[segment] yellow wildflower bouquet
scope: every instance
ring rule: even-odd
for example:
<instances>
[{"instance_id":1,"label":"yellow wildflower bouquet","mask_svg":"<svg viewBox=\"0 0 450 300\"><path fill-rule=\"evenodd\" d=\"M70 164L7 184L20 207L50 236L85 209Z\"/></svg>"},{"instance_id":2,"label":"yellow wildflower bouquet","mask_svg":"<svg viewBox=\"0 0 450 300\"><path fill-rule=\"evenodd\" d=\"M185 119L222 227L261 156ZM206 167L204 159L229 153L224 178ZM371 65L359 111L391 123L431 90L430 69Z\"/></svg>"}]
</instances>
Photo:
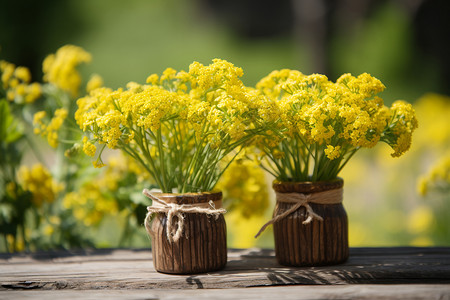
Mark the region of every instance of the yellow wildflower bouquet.
<instances>
[{"instance_id":1,"label":"yellow wildflower bouquet","mask_svg":"<svg viewBox=\"0 0 450 300\"><path fill-rule=\"evenodd\" d=\"M147 84L129 83L125 89L121 88L114 90L103 88L97 89L77 101L78 107L75 116L77 123L84 132L83 149L87 155L96 156L95 165L103 166L101 155L105 147L122 150L142 165L163 192L168 193L204 192L212 190L228 165L221 167L219 163L231 155L230 163L241 149L263 130L262 125L270 122L261 111L269 109L271 103L255 91L244 86L239 78L243 75L243 70L224 60L215 59L212 64L205 66L197 62L191 64L188 72L182 71L178 72L170 68L166 69L161 76L154 74L147 77Z\"/></svg>"},{"instance_id":2,"label":"yellow wildflower bouquet","mask_svg":"<svg viewBox=\"0 0 450 300\"><path fill-rule=\"evenodd\" d=\"M362 147L372 148L380 141L385 142L393 148L392 157L398 157L410 148L412 132L417 128L417 120L412 106L404 101L395 101L391 108L384 106L383 99L376 95L386 88L379 80L365 73L356 77L345 73L335 82L329 81L326 76L317 74L305 75L298 71L286 70L274 71L264 78L256 85L256 89L275 104L278 122L255 143L261 151L263 167L280 181L323 181L335 179L352 156Z\"/></svg>"},{"instance_id":3,"label":"yellow wildflower bouquet","mask_svg":"<svg viewBox=\"0 0 450 300\"><path fill-rule=\"evenodd\" d=\"M77 70L79 64L90 61L90 54L79 47L72 45L66 45L46 57L43 63L44 83L32 82L30 69L17 65L0 59L0 215L0 233L3 237L0 247L0 251L9 251L30 250L66 246L80 247L92 243L85 243L82 233L77 227L69 211L61 208L61 200L64 194L75 189L80 179L85 177L78 176L84 161L73 158L69 161L64 158L64 154L70 152L69 148L78 135L73 117L74 98L79 91L83 80ZM55 151L39 143L40 139L32 135L33 130L38 135L45 137L48 143ZM25 165L34 159L41 161L32 167ZM56 160L47 159L54 153ZM53 168L48 168L48 164L53 164Z\"/></svg>"}]
</instances>

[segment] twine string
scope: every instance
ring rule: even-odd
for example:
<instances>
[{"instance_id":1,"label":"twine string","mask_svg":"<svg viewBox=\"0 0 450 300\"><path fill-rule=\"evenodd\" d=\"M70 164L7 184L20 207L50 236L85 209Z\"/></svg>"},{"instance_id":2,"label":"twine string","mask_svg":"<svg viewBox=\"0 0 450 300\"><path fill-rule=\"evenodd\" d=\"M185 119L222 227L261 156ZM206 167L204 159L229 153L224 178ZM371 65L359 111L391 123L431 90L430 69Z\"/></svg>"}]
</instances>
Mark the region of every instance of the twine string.
<instances>
[{"instance_id":1,"label":"twine string","mask_svg":"<svg viewBox=\"0 0 450 300\"><path fill-rule=\"evenodd\" d=\"M294 205L290 208L282 213L273 217L271 220L264 224L255 236L256 239L268 226L273 224L285 218L292 213L296 211L301 207L305 207L306 211L305 215L307 218L301 223L305 225L311 223L315 218L319 221L323 221L323 218L319 215L315 213L309 203L324 204L338 204L342 202L342 188L316 193L309 194L297 193L280 193L276 192L276 198L277 202L288 203L293 203Z\"/></svg>"},{"instance_id":2,"label":"twine string","mask_svg":"<svg viewBox=\"0 0 450 300\"><path fill-rule=\"evenodd\" d=\"M167 202L158 197L155 193L151 193L148 189L144 189L143 194L154 201L152 205L147 207L147 214L144 223L147 231L151 236L155 235L151 228L151 219L154 213L163 213L167 214L166 231L166 235L169 242L177 242L182 236L184 231L185 219L184 213L196 213L205 214L209 216L213 216L217 219L222 214L226 213L226 210L222 208L216 208L215 202L211 200L207 203L185 204L179 204Z\"/></svg>"}]
</instances>

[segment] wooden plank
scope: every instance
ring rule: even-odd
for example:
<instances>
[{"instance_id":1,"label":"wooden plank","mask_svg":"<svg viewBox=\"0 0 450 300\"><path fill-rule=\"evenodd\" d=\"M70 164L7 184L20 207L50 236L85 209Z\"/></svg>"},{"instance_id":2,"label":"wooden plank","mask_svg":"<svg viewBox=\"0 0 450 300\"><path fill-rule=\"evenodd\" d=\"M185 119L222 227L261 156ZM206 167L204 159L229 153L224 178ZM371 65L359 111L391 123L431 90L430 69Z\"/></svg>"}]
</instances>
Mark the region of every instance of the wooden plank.
<instances>
[{"instance_id":1,"label":"wooden plank","mask_svg":"<svg viewBox=\"0 0 450 300\"><path fill-rule=\"evenodd\" d=\"M94 300L101 299L106 299L110 300L123 299L145 300L154 299L172 299L250 299L266 300L279 299L373 299L371 300L384 299L398 300L411 299L446 300L450 299L450 285L433 285L352 285L318 286L294 286L272 287L262 287L242 289L229 289L225 291L216 289L190 290L146 290L64 290L0 291L0 298L5 300L52 299Z\"/></svg>"},{"instance_id":2,"label":"wooden plank","mask_svg":"<svg viewBox=\"0 0 450 300\"><path fill-rule=\"evenodd\" d=\"M423 284L450 284L450 248L407 248L352 248L349 260L342 265L315 267L291 268L278 265L273 250L251 249L240 250L232 249L228 250L228 263L225 269L221 271L187 276L160 274L153 269L151 250L136 250L110 249L36 253L28 254L0 254L0 290L25 289L203 289L214 289L290 285L328 285L361 284L402 284L406 283Z\"/></svg>"}]
</instances>

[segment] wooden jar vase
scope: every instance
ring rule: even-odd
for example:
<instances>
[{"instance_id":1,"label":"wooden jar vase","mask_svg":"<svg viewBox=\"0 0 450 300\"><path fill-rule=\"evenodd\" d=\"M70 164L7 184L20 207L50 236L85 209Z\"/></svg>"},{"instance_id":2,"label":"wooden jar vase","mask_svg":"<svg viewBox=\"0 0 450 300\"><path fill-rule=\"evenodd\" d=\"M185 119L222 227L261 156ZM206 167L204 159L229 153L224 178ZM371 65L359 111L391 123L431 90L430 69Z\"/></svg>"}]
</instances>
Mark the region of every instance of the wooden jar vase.
<instances>
[{"instance_id":1,"label":"wooden jar vase","mask_svg":"<svg viewBox=\"0 0 450 300\"><path fill-rule=\"evenodd\" d=\"M276 257L279 263L286 266L311 266L328 265L341 263L346 261L349 255L348 236L348 222L347 215L342 203L336 204L325 204L307 203L316 214L322 217L322 222L315 217L309 224L302 224L307 218L306 208L302 206L292 213L273 224ZM337 179L332 181L322 182L273 182L273 188L276 193L300 193L306 196L310 194L328 191L336 189L342 189L343 185L343 179ZM294 204L277 201L274 212L274 216L281 214L293 206Z\"/></svg>"},{"instance_id":2,"label":"wooden jar vase","mask_svg":"<svg viewBox=\"0 0 450 300\"><path fill-rule=\"evenodd\" d=\"M150 233L152 240L152 251L154 267L158 272L173 274L190 274L201 273L219 270L225 267L227 260L226 225L223 214L216 216L209 215L202 213L183 213L184 219L184 229L182 233L181 238L176 241L169 241L167 237L167 214L163 213L157 213L153 219ZM162 194L157 197L167 203L174 203L180 205L185 204L208 203L210 200L215 201L222 201L222 192L214 193L172 194Z\"/></svg>"}]
</instances>

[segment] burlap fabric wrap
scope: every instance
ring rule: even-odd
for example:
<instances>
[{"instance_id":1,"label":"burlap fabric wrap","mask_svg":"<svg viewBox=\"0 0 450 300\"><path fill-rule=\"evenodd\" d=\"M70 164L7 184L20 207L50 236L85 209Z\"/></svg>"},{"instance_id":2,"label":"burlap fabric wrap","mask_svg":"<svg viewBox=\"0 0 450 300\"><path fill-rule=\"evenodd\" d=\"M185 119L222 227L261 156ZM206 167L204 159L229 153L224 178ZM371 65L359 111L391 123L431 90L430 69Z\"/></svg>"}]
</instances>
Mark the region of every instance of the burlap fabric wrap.
<instances>
[{"instance_id":1,"label":"burlap fabric wrap","mask_svg":"<svg viewBox=\"0 0 450 300\"><path fill-rule=\"evenodd\" d=\"M277 202L291 203L295 204L283 213L273 217L270 221L263 225L262 227L256 235L255 238L259 236L268 226L286 217L297 210L303 206L306 210L306 214L307 218L302 223L306 225L310 223L314 219L321 221L323 221L323 218L314 212L309 203L322 204L337 204L342 203L343 197L343 188L339 188L321 192L304 194L305 193L282 193L276 192L276 198Z\"/></svg>"},{"instance_id":2,"label":"burlap fabric wrap","mask_svg":"<svg viewBox=\"0 0 450 300\"><path fill-rule=\"evenodd\" d=\"M217 219L222 214L226 213L226 210L222 206L222 200L214 201L210 200L210 202L190 204L178 204L164 201L161 193L154 193L144 188L143 194L152 200L152 205L147 207L147 214L144 222L147 231L150 235L154 235L151 229L151 219L154 213L163 213L167 215L166 230L167 238L169 242L177 242L182 237L184 229L184 213L192 213L205 214L209 216L213 216Z\"/></svg>"}]
</instances>

